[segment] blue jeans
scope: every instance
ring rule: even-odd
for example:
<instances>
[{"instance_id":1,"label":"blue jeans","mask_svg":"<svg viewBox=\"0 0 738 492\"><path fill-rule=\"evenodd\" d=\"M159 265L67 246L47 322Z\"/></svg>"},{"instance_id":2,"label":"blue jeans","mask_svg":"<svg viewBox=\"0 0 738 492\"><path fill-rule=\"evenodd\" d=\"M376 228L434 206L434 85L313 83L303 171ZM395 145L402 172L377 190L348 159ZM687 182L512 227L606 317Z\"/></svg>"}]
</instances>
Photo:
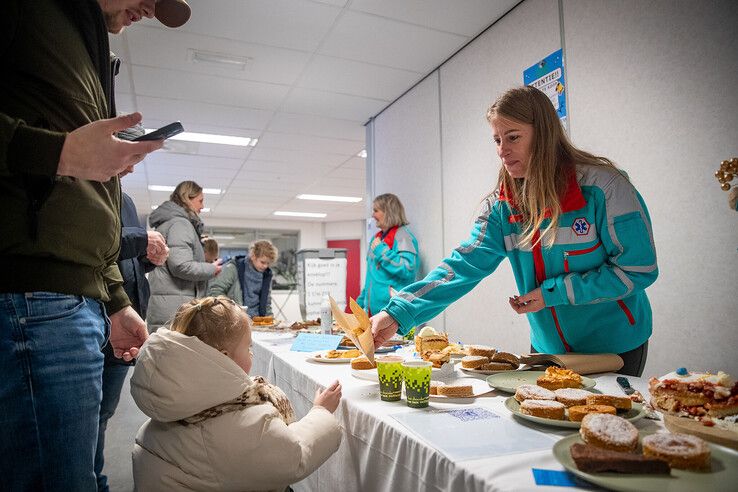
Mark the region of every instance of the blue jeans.
<instances>
[{"instance_id":1,"label":"blue jeans","mask_svg":"<svg viewBox=\"0 0 738 492\"><path fill-rule=\"evenodd\" d=\"M102 398L99 416L99 423L95 461L95 472L97 479L97 488L98 492L107 492L109 489L107 482L107 477L102 473L104 466L104 456L105 434L108 420L113 416L118 405L122 388L129 368L129 366L105 360L102 378Z\"/></svg>"},{"instance_id":2,"label":"blue jeans","mask_svg":"<svg viewBox=\"0 0 738 492\"><path fill-rule=\"evenodd\" d=\"M110 324L102 304L91 298L47 292L0 294L0 427L2 434L0 441L0 474L3 490L16 491L45 490L96 491L94 463L101 395L101 378L103 366L103 355L100 349L106 340Z\"/></svg>"}]
</instances>

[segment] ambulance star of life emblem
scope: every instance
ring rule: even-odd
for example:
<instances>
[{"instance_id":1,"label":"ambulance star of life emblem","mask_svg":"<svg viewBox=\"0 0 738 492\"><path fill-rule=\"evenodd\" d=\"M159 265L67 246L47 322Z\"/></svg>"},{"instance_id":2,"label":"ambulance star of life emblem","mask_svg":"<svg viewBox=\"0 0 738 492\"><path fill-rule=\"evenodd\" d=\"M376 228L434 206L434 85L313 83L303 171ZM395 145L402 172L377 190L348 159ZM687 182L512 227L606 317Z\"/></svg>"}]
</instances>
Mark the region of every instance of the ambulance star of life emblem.
<instances>
[{"instance_id":1,"label":"ambulance star of life emblem","mask_svg":"<svg viewBox=\"0 0 738 492\"><path fill-rule=\"evenodd\" d=\"M581 217L580 218L576 218L571 226L576 235L580 236L587 235L589 231L590 227L589 223L585 218Z\"/></svg>"}]
</instances>

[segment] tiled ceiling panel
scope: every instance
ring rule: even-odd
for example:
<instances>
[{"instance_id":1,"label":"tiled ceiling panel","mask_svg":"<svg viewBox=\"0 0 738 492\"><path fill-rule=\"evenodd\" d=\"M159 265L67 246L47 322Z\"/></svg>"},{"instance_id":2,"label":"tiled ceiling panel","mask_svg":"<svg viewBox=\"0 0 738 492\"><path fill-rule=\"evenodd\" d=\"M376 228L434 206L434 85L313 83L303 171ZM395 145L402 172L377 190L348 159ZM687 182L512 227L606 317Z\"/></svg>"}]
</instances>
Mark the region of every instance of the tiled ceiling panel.
<instances>
[{"instance_id":1,"label":"tiled ceiling panel","mask_svg":"<svg viewBox=\"0 0 738 492\"><path fill-rule=\"evenodd\" d=\"M155 128L179 119L187 131L258 139L256 145L247 147L176 140L167 141L165 149L148 156L122 183L143 215L169 198L169 192L149 191L148 185L174 185L185 180L194 180L203 186L223 189L221 195L206 195L204 220L226 218L326 221L364 219L367 204L297 200L300 193L364 196L366 160L356 155L365 147L365 122L388 105L516 3L512 0L465 0L457 2L438 0L190 0L192 19L180 29L167 29L153 19L144 19L117 36L111 36L111 49L124 61L116 81L117 109L123 112L141 111L146 128ZM272 213L277 210L327 212L326 219L277 218ZM242 67L232 62L245 59Z\"/></svg>"}]
</instances>

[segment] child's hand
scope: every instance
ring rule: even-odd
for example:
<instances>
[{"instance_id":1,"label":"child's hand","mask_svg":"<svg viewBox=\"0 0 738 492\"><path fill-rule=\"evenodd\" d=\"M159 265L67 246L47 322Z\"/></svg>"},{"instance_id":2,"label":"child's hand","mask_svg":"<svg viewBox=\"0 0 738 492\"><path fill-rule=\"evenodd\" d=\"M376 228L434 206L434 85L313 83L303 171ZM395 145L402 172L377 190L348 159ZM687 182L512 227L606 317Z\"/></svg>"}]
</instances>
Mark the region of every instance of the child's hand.
<instances>
[{"instance_id":1,"label":"child's hand","mask_svg":"<svg viewBox=\"0 0 738 492\"><path fill-rule=\"evenodd\" d=\"M318 389L316 392L314 400L314 405L318 405L324 407L332 413L334 413L340 401L342 394L341 395L342 387L337 379L330 387L322 391Z\"/></svg>"}]
</instances>

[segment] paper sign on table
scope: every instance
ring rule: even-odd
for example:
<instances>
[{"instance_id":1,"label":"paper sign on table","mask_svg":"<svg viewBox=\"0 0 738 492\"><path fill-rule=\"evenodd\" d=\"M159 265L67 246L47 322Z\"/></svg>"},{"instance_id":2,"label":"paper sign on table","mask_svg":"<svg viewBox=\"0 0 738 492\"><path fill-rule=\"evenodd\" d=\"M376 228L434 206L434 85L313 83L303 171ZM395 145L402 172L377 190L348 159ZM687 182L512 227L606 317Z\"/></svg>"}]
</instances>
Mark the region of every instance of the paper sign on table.
<instances>
[{"instance_id":1,"label":"paper sign on table","mask_svg":"<svg viewBox=\"0 0 738 492\"><path fill-rule=\"evenodd\" d=\"M338 326L343 330L346 335L369 361L374 365L374 355L375 347L369 318L366 312L352 299L350 299L350 306L353 316L347 316L338 306L334 299L330 296L330 300L333 316Z\"/></svg>"},{"instance_id":2,"label":"paper sign on table","mask_svg":"<svg viewBox=\"0 0 738 492\"><path fill-rule=\"evenodd\" d=\"M290 349L291 351L306 352L312 352L328 350L335 350L338 346L343 337L340 335L314 334L308 333L299 333Z\"/></svg>"}]
</instances>

